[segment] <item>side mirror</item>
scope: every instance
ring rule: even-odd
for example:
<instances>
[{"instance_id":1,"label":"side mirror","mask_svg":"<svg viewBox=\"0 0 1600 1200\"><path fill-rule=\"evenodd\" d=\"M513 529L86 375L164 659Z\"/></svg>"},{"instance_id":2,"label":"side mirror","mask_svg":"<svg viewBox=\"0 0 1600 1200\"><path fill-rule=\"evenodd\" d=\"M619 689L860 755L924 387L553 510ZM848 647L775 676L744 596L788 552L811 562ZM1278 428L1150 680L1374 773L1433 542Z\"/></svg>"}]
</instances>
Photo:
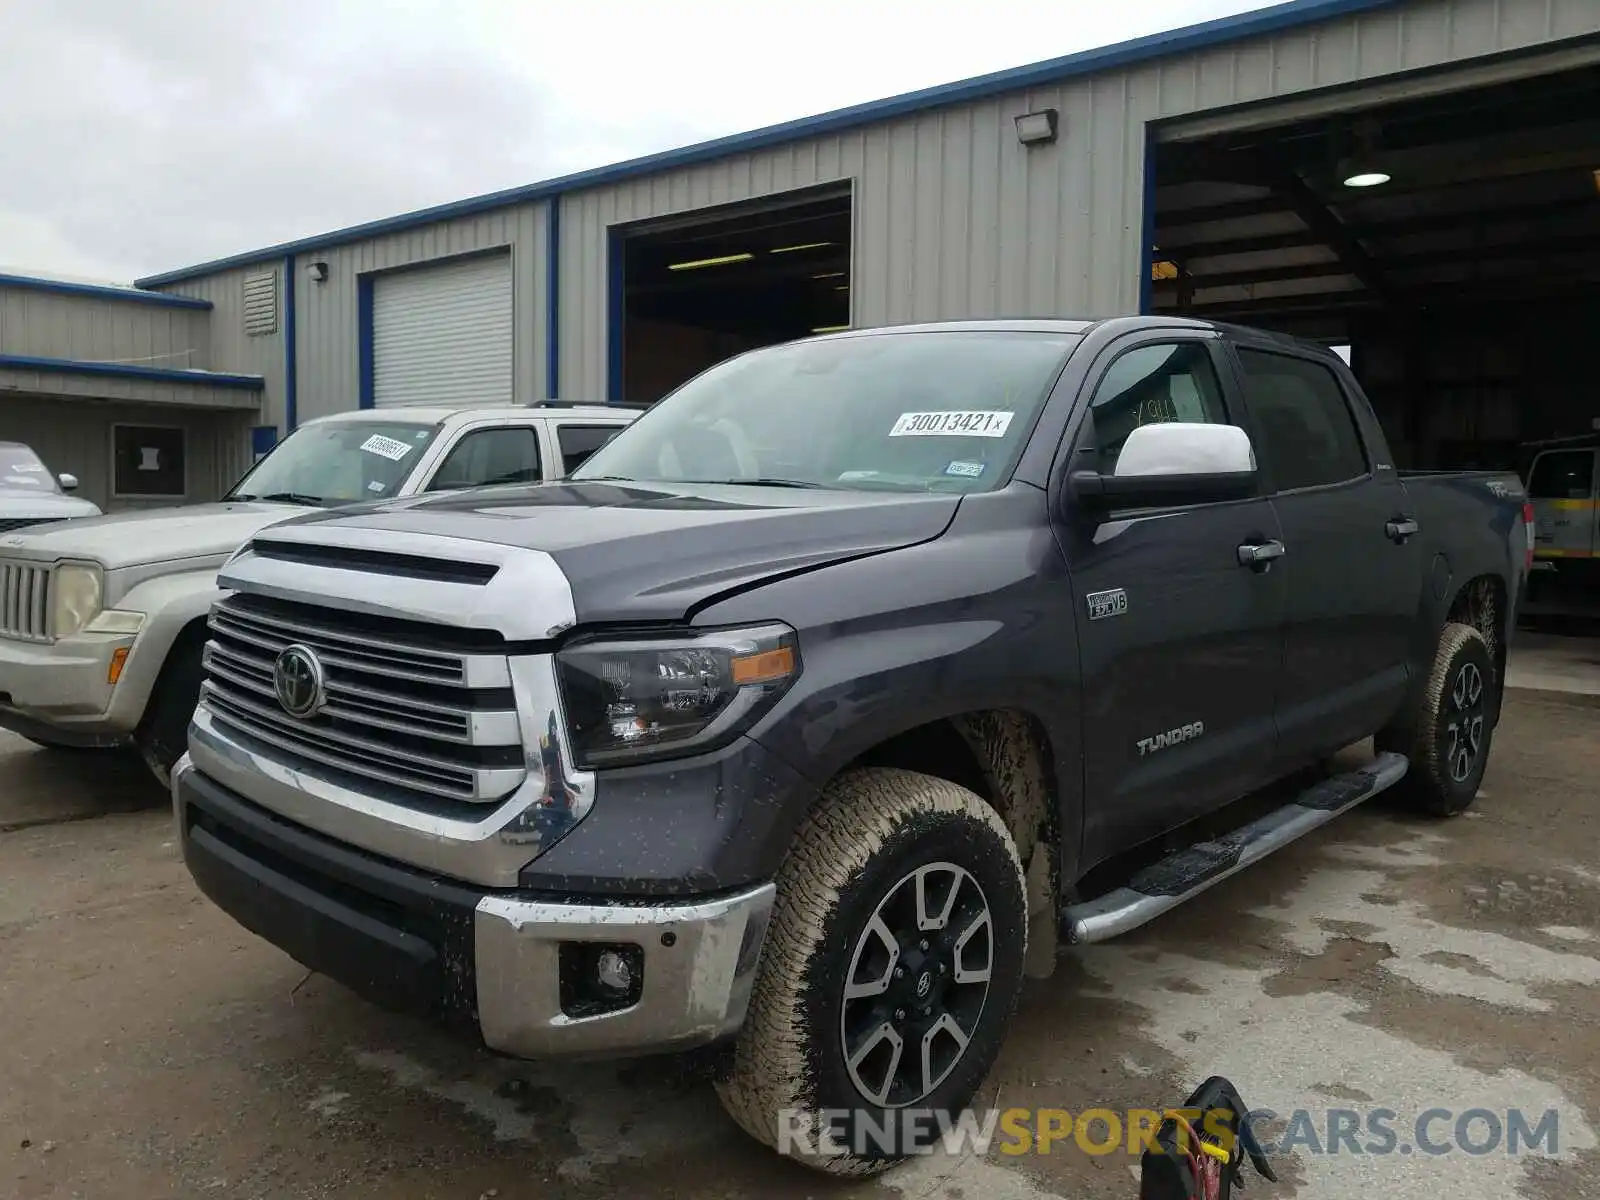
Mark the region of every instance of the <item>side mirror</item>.
<instances>
[{"instance_id":1,"label":"side mirror","mask_svg":"<svg viewBox=\"0 0 1600 1200\"><path fill-rule=\"evenodd\" d=\"M1249 437L1242 428L1226 425L1183 423L1159 423L1135 427L1125 440L1112 475L1091 471L1073 472L1068 483L1078 503L1097 509L1186 505L1242 498L1253 494L1257 483L1257 465Z\"/></svg>"},{"instance_id":2,"label":"side mirror","mask_svg":"<svg viewBox=\"0 0 1600 1200\"><path fill-rule=\"evenodd\" d=\"M80 481L75 475L68 473L62 473L57 476L59 485L64 491L69 492L75 491L80 485Z\"/></svg>"}]
</instances>

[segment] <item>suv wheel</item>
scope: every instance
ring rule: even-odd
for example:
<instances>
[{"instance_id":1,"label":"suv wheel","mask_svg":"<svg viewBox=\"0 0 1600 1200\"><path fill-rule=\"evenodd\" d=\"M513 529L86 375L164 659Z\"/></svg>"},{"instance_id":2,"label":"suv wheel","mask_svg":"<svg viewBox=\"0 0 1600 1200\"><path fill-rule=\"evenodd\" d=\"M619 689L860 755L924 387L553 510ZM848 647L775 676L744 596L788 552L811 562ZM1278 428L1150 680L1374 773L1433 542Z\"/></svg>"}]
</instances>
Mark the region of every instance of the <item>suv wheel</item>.
<instances>
[{"instance_id":1,"label":"suv wheel","mask_svg":"<svg viewBox=\"0 0 1600 1200\"><path fill-rule=\"evenodd\" d=\"M203 627L182 633L171 647L134 737L134 743L142 758L163 787L169 786L171 770L187 748L187 731L197 706L203 674L202 663L205 635Z\"/></svg>"},{"instance_id":2,"label":"suv wheel","mask_svg":"<svg viewBox=\"0 0 1600 1200\"><path fill-rule=\"evenodd\" d=\"M942 1126L968 1104L992 1065L1021 988L1027 928L1025 882L1015 847L1002 819L981 797L947 781L896 768L849 772L832 782L802 827L777 880L778 896L750 1009L727 1076L717 1087L725 1108L750 1135L811 1167L843 1175L871 1174L942 1138Z\"/></svg>"}]
</instances>

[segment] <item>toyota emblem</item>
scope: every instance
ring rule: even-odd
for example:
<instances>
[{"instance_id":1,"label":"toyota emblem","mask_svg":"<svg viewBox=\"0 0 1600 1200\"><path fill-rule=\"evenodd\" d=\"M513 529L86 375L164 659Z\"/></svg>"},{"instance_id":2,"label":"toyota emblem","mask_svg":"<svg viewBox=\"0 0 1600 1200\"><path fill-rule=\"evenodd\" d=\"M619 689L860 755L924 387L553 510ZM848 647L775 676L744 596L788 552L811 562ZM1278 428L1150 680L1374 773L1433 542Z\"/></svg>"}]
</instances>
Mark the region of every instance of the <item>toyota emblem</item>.
<instances>
[{"instance_id":1,"label":"toyota emblem","mask_svg":"<svg viewBox=\"0 0 1600 1200\"><path fill-rule=\"evenodd\" d=\"M324 669L321 662L313 650L305 645L295 644L287 647L277 657L274 667L274 686L277 699L283 710L292 717L303 720L309 719L321 712L326 702L326 685Z\"/></svg>"}]
</instances>

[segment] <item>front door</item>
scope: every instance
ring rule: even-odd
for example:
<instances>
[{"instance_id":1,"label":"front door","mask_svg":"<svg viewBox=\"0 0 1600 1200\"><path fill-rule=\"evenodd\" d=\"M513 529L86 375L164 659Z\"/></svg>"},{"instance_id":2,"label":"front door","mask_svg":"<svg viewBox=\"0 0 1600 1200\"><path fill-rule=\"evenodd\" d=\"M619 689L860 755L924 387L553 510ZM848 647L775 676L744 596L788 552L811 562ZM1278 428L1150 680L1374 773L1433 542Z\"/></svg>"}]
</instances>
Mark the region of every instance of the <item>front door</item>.
<instances>
[{"instance_id":1,"label":"front door","mask_svg":"<svg viewBox=\"0 0 1600 1200\"><path fill-rule=\"evenodd\" d=\"M1080 646L1084 726L1085 862L1093 862L1151 838L1182 822L1265 783L1274 758L1273 698L1280 660L1285 593L1281 574L1269 563L1242 567L1239 548L1279 539L1271 501L1261 497L1215 504L1110 513L1101 521L1082 516L1058 527L1070 571ZM1112 472L1123 441L1135 425L1172 421L1237 424L1234 403L1224 391L1215 338L1138 337L1114 346L1091 380L1091 409L1075 440L1071 468Z\"/></svg>"},{"instance_id":2,"label":"front door","mask_svg":"<svg viewBox=\"0 0 1600 1200\"><path fill-rule=\"evenodd\" d=\"M1287 352L1238 346L1237 357L1242 389L1256 436L1258 457L1271 485L1285 550L1282 567L1288 590L1284 662L1277 709L1280 763L1286 770L1338 750L1366 736L1401 704L1409 681L1408 662L1422 590L1422 540L1397 473L1386 465L1381 471L1367 447L1343 383L1328 364Z\"/></svg>"}]
</instances>

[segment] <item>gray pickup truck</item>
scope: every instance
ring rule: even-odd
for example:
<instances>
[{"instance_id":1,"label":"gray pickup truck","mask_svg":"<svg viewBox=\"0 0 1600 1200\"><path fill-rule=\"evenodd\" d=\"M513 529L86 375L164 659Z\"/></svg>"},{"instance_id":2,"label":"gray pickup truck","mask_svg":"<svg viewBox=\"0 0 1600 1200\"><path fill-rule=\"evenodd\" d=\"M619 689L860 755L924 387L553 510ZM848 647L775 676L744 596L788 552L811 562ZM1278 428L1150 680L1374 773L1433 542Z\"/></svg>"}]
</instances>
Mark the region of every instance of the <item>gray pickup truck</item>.
<instances>
[{"instance_id":1,"label":"gray pickup truck","mask_svg":"<svg viewBox=\"0 0 1600 1200\"><path fill-rule=\"evenodd\" d=\"M1021 986L1028 936L1090 944L1131 929L1387 788L1426 815L1458 814L1475 799L1500 709L1506 650L1532 545L1515 475L1402 475L1354 376L1325 348L1242 329L1168 318L1090 321L992 321L861 331L754 351L710 369L658 404L561 483L391 503L299 518L261 532L223 567L200 701L172 790L183 856L202 890L251 930L380 1003L463 1025L491 1049L516 1056L627 1055L709 1046L726 1109L749 1134L820 1169L867 1174L924 1145L972 1098L995 1058ZM1361 766L1330 767L1332 756L1376 735Z\"/></svg>"}]
</instances>

